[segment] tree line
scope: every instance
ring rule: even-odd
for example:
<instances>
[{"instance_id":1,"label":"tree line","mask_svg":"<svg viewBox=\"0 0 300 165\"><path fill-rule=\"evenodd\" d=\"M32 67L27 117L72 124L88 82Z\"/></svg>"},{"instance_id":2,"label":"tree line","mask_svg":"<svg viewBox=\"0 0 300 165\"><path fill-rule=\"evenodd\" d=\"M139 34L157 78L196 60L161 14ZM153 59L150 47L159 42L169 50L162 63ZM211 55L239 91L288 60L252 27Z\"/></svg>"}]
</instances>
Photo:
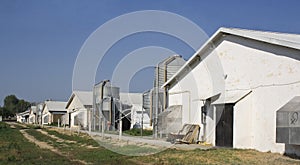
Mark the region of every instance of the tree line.
<instances>
[{"instance_id":1,"label":"tree line","mask_svg":"<svg viewBox=\"0 0 300 165\"><path fill-rule=\"evenodd\" d=\"M31 103L22 99L18 99L15 95L9 95L4 98L4 103L3 107L0 107L0 113L3 118L14 117L16 113L18 113L26 111L31 105Z\"/></svg>"}]
</instances>

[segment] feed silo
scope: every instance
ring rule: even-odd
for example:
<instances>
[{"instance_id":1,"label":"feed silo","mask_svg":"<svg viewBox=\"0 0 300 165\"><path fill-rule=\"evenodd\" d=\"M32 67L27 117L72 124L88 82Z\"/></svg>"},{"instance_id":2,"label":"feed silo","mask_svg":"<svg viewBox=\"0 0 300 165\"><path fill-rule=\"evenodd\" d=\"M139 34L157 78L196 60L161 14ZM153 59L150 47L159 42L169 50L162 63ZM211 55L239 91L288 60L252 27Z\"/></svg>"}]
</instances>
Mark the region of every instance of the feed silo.
<instances>
[{"instance_id":1,"label":"feed silo","mask_svg":"<svg viewBox=\"0 0 300 165\"><path fill-rule=\"evenodd\" d=\"M119 105L118 101L120 97L119 92L119 87L113 87L109 80L104 80L94 86L93 93L93 103L92 124L92 130L95 131L99 131L104 128L108 127L107 123L111 123L114 127L115 125L115 117L112 117L116 115L116 107L118 103ZM105 126L102 126L103 123L105 123Z\"/></svg>"},{"instance_id":2,"label":"feed silo","mask_svg":"<svg viewBox=\"0 0 300 165\"><path fill-rule=\"evenodd\" d=\"M186 62L180 55L173 55L158 63L155 69L154 88L148 91L143 94L143 106L146 111L149 112L150 120L150 125L153 126L154 134L156 138L157 134L157 130L158 123L157 125L158 114L159 114L165 110L168 106L168 94L166 89L164 87L162 90L161 86L169 80Z\"/></svg>"}]
</instances>

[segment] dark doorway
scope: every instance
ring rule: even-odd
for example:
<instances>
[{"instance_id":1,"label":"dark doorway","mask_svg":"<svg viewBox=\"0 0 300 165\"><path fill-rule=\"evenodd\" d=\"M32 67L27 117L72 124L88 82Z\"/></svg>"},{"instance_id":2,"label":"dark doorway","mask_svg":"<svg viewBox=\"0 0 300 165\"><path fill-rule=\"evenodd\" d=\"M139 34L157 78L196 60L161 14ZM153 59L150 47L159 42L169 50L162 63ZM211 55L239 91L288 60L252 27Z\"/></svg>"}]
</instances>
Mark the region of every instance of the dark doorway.
<instances>
[{"instance_id":1,"label":"dark doorway","mask_svg":"<svg viewBox=\"0 0 300 165\"><path fill-rule=\"evenodd\" d=\"M234 104L227 104L223 105L216 105L216 146L233 147L233 110ZM219 118L219 122L218 120Z\"/></svg>"}]
</instances>

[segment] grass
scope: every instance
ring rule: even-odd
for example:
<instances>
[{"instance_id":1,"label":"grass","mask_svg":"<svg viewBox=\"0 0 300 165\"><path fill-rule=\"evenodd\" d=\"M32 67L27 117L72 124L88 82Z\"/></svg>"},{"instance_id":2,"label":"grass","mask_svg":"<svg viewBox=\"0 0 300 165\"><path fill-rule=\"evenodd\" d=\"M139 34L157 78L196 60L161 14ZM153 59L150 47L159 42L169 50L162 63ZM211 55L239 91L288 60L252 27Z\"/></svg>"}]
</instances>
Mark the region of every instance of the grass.
<instances>
[{"instance_id":1,"label":"grass","mask_svg":"<svg viewBox=\"0 0 300 165\"><path fill-rule=\"evenodd\" d=\"M84 134L78 134L68 135L57 131L46 129L41 130L46 131L50 134L66 141L61 141L47 135L43 134L35 127L27 126L27 128L20 127L16 125L16 128L10 128L7 124L0 122L0 164L80 164L80 162L75 162L71 160L77 159L84 161L90 164L300 164L300 161L288 158L279 154L267 153L258 152L254 150L248 150L230 149L222 148L206 150L201 150L199 149L186 151L174 149L168 149L162 152L156 154L145 156L127 156L118 154L100 146L95 140ZM37 140L46 142L58 150L66 156L61 156L49 150L39 148L34 144L27 141L20 132L23 128L29 135L34 136ZM119 150L125 153L133 152L140 153L149 151L150 152L155 152L155 149L152 150L144 146L128 145L125 147L118 147Z\"/></svg>"},{"instance_id":2,"label":"grass","mask_svg":"<svg viewBox=\"0 0 300 165\"><path fill-rule=\"evenodd\" d=\"M46 131L51 135L53 135L62 139L68 140L71 141L76 141L76 143L88 145L95 146L93 147L99 146L99 144L91 138L90 137L85 135L81 133L78 136L77 134L69 135L63 134L53 130L45 129L45 131Z\"/></svg>"},{"instance_id":3,"label":"grass","mask_svg":"<svg viewBox=\"0 0 300 165\"><path fill-rule=\"evenodd\" d=\"M19 131L20 128L14 128L16 129L11 128L6 124L2 122L0 122L0 140L1 138L0 145L0 164L70 164L71 162L67 159L47 150L41 149L34 144L27 141Z\"/></svg>"},{"instance_id":4,"label":"grass","mask_svg":"<svg viewBox=\"0 0 300 165\"><path fill-rule=\"evenodd\" d=\"M134 136L141 136L141 129L137 128L132 128L134 129L124 131L125 134L128 134ZM152 130L144 130L143 128L143 136L151 136L153 132Z\"/></svg>"},{"instance_id":5,"label":"grass","mask_svg":"<svg viewBox=\"0 0 300 165\"><path fill-rule=\"evenodd\" d=\"M50 130L46 130L48 133L56 136L62 139L75 142L76 143L61 142L57 142L56 139L50 137L41 133L34 129L31 129L26 131L37 139L41 141L46 142L57 148L71 159L79 159L88 162L88 163L97 164L101 163L102 164L132 164L133 162L129 160L127 156L121 155L118 154L99 146L100 145L88 136L79 135L68 135L59 133L56 131ZM91 148L86 147L91 145L95 146ZM93 148L96 146L97 146L97 148Z\"/></svg>"},{"instance_id":6,"label":"grass","mask_svg":"<svg viewBox=\"0 0 300 165\"><path fill-rule=\"evenodd\" d=\"M173 149L169 149L164 151L164 152L153 155L146 156L137 158L138 160L145 163L162 164L300 164L300 161L290 159L279 154L267 153L263 153L253 150L228 149L224 148L217 149L203 150L198 149L189 151L185 151Z\"/></svg>"}]
</instances>

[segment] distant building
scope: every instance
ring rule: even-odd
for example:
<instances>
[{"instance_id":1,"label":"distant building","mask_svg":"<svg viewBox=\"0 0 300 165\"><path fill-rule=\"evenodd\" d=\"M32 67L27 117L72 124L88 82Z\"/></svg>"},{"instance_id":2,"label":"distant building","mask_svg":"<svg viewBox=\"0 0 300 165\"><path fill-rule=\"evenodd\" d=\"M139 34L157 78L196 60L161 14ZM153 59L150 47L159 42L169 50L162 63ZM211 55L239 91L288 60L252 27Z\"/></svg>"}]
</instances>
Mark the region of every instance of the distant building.
<instances>
[{"instance_id":1,"label":"distant building","mask_svg":"<svg viewBox=\"0 0 300 165\"><path fill-rule=\"evenodd\" d=\"M93 98L93 92L91 91L73 91L73 92L66 105L66 109L70 110L69 111L69 113L64 116L66 120L69 119L69 123L70 127L79 127L83 129L88 129L88 125L90 124L90 113L92 112Z\"/></svg>"},{"instance_id":2,"label":"distant building","mask_svg":"<svg viewBox=\"0 0 300 165\"><path fill-rule=\"evenodd\" d=\"M131 128L136 124L142 125L146 129L150 129L150 119L148 114L142 106L142 93L121 93L119 88L112 85L109 80L104 80L94 86L94 97L93 95L94 108L92 114L92 121L91 119L92 130L94 131L111 130L109 131L119 130L119 124L122 119L122 131L127 130Z\"/></svg>"},{"instance_id":3,"label":"distant building","mask_svg":"<svg viewBox=\"0 0 300 165\"><path fill-rule=\"evenodd\" d=\"M61 122L61 117L67 113L69 111L65 108L67 103L68 102L56 101L45 101L42 112L42 124L49 124Z\"/></svg>"},{"instance_id":4,"label":"distant building","mask_svg":"<svg viewBox=\"0 0 300 165\"><path fill-rule=\"evenodd\" d=\"M37 118L38 114L37 113L37 106L31 106L29 110L29 122L28 120L29 124L36 124L37 122Z\"/></svg>"},{"instance_id":5,"label":"distant building","mask_svg":"<svg viewBox=\"0 0 300 165\"><path fill-rule=\"evenodd\" d=\"M142 125L144 129L152 129L152 127L150 125L150 119L149 115L143 107L143 98L142 93L120 93L120 100L123 106L123 107L127 107L127 109L122 109L123 112L130 115L131 123L131 124L130 128L134 128L132 127L136 124ZM131 113L126 113L125 111L129 111Z\"/></svg>"},{"instance_id":6,"label":"distant building","mask_svg":"<svg viewBox=\"0 0 300 165\"><path fill-rule=\"evenodd\" d=\"M16 114L17 120L17 122L24 123L28 123L29 121L30 110L26 110L26 111L19 113Z\"/></svg>"}]
</instances>

